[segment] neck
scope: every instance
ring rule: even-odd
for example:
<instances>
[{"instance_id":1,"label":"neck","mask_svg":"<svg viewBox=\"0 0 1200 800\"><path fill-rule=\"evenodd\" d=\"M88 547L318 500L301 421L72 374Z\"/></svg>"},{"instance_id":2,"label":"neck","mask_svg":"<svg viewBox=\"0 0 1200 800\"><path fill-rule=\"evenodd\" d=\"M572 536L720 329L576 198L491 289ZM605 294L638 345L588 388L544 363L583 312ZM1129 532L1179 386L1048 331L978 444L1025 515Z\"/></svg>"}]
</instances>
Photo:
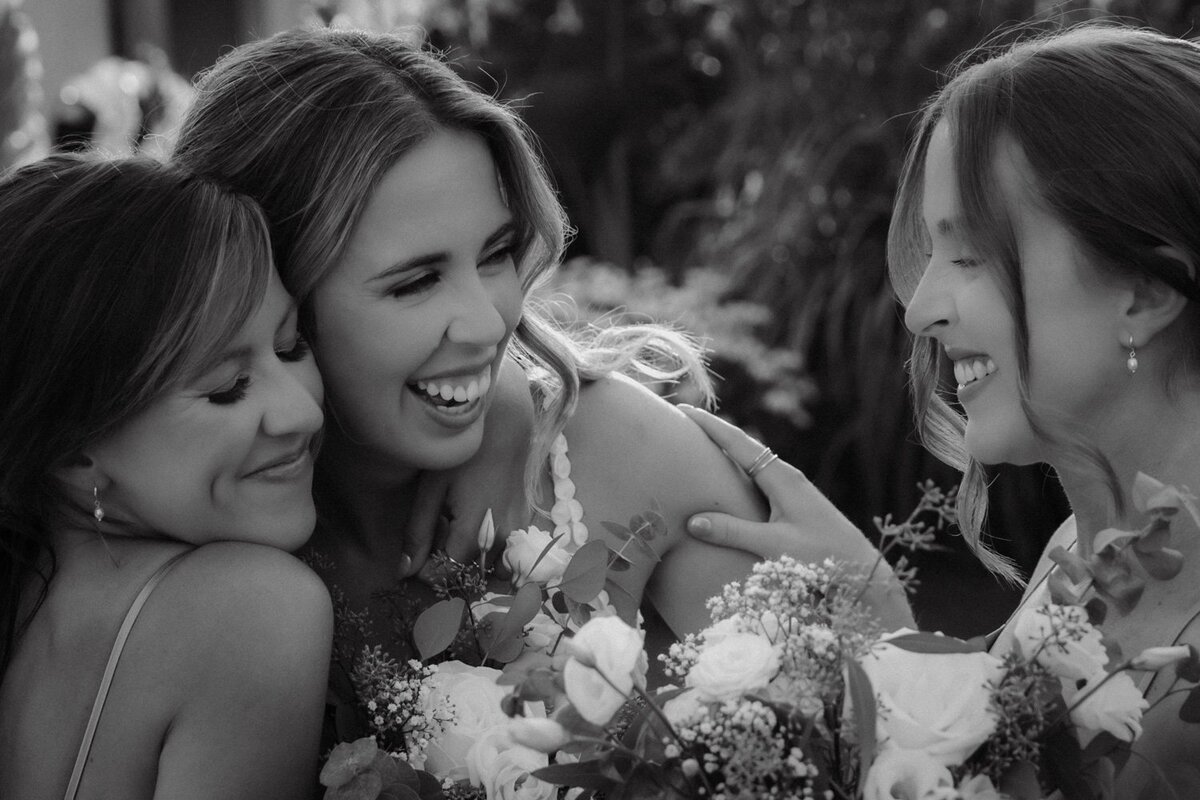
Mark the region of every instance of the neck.
<instances>
[{"instance_id":1,"label":"neck","mask_svg":"<svg viewBox=\"0 0 1200 800\"><path fill-rule=\"evenodd\" d=\"M1069 454L1050 461L1058 473L1076 517L1081 547L1087 552L1091 552L1090 543L1098 531L1111 527L1130 529L1142 524L1141 513L1131 505L1131 490L1137 473L1142 472L1166 484L1182 487L1200 488L1200 438L1194 433L1200 429L1200 405L1194 392L1184 391L1172 399L1160 395L1155 399L1143 397L1141 403L1133 405L1135 411L1105 425L1096 440L1113 471L1124 507L1123 513L1117 514L1108 480L1089 463Z\"/></svg>"},{"instance_id":2,"label":"neck","mask_svg":"<svg viewBox=\"0 0 1200 800\"><path fill-rule=\"evenodd\" d=\"M414 502L419 471L411 466L399 466L349 441L333 426L328 426L320 453L316 483L319 514L330 522L332 536L376 554L391 552L403 543L405 526Z\"/></svg>"}]
</instances>

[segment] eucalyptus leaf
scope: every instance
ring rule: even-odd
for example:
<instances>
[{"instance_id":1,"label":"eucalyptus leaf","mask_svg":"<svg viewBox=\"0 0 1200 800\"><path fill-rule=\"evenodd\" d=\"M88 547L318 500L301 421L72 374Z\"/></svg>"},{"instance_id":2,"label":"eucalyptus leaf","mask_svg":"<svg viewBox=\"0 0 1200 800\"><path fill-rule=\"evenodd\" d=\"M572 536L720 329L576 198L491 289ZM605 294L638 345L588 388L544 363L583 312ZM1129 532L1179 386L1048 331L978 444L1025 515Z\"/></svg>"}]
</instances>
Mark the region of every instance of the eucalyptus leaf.
<instances>
[{"instance_id":1,"label":"eucalyptus leaf","mask_svg":"<svg viewBox=\"0 0 1200 800\"><path fill-rule=\"evenodd\" d=\"M607 790L619 780L612 777L604 761L595 760L568 764L555 764L537 769L530 773L534 777L546 782L562 786L579 787L592 790Z\"/></svg>"},{"instance_id":2,"label":"eucalyptus leaf","mask_svg":"<svg viewBox=\"0 0 1200 800\"><path fill-rule=\"evenodd\" d=\"M1013 800L1042 800L1043 794L1037 778L1036 765L1026 760L1020 760L1008 766L1000 777L998 789L1007 797Z\"/></svg>"},{"instance_id":3,"label":"eucalyptus leaf","mask_svg":"<svg viewBox=\"0 0 1200 800\"><path fill-rule=\"evenodd\" d=\"M565 570L560 583L557 588L570 599L580 603L585 603L595 599L604 586L607 575L609 549L607 544L600 540L592 540L583 545L572 557Z\"/></svg>"},{"instance_id":4,"label":"eucalyptus leaf","mask_svg":"<svg viewBox=\"0 0 1200 800\"><path fill-rule=\"evenodd\" d=\"M1135 550L1135 554L1139 562L1150 576L1158 580L1169 580L1175 578L1183 569L1183 557L1182 553L1171 548L1163 547L1152 552L1144 552Z\"/></svg>"},{"instance_id":5,"label":"eucalyptus leaf","mask_svg":"<svg viewBox=\"0 0 1200 800\"><path fill-rule=\"evenodd\" d=\"M846 661L848 682L847 688L851 699L853 717L859 740L861 769L864 775L874 761L876 753L876 719L877 713L875 695L868 676L859 663L851 658Z\"/></svg>"},{"instance_id":6,"label":"eucalyptus leaf","mask_svg":"<svg viewBox=\"0 0 1200 800\"><path fill-rule=\"evenodd\" d=\"M972 653L982 652L986 650L986 643L981 639L962 640L953 637L925 632L915 632L889 638L886 643L907 651L916 653L937 654Z\"/></svg>"},{"instance_id":7,"label":"eucalyptus leaf","mask_svg":"<svg viewBox=\"0 0 1200 800\"><path fill-rule=\"evenodd\" d=\"M412 636L421 659L427 661L445 650L454 640L462 624L466 603L461 597L455 597L439 601L428 608L419 615L413 625Z\"/></svg>"},{"instance_id":8,"label":"eucalyptus leaf","mask_svg":"<svg viewBox=\"0 0 1200 800\"><path fill-rule=\"evenodd\" d=\"M609 521L602 521L601 525L619 540L624 541L633 537L633 533L626 527L617 523Z\"/></svg>"},{"instance_id":9,"label":"eucalyptus leaf","mask_svg":"<svg viewBox=\"0 0 1200 800\"><path fill-rule=\"evenodd\" d=\"M1176 664L1176 673L1180 679L1193 683L1200 682L1200 653L1194 645L1188 644L1188 648L1191 656L1185 661Z\"/></svg>"},{"instance_id":10,"label":"eucalyptus leaf","mask_svg":"<svg viewBox=\"0 0 1200 800\"><path fill-rule=\"evenodd\" d=\"M1200 723L1200 684L1189 691L1179 711L1179 717L1182 721L1190 723Z\"/></svg>"}]
</instances>

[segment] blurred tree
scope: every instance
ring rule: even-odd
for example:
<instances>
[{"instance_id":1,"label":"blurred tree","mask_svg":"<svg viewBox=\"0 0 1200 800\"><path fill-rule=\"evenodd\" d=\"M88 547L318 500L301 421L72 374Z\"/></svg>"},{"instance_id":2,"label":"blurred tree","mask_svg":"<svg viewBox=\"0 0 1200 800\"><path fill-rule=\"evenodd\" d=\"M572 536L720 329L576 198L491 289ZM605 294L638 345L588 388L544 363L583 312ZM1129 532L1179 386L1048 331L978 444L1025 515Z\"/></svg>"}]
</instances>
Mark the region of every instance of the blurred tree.
<instances>
[{"instance_id":1,"label":"blurred tree","mask_svg":"<svg viewBox=\"0 0 1200 800\"><path fill-rule=\"evenodd\" d=\"M48 139L42 110L41 73L37 35L28 19L20 10L20 0L0 0L0 171L37 159L48 151Z\"/></svg>"}]
</instances>

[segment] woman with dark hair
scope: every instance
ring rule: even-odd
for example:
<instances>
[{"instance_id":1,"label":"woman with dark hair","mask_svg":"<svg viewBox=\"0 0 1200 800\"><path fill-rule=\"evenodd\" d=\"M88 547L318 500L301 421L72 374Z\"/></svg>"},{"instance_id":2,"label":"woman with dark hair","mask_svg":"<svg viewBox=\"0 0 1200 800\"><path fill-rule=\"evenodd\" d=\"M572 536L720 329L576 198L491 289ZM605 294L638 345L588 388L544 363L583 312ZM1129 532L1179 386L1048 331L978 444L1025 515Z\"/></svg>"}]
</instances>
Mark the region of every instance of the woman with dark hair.
<instances>
[{"instance_id":1,"label":"woman with dark hair","mask_svg":"<svg viewBox=\"0 0 1200 800\"><path fill-rule=\"evenodd\" d=\"M60 155L17 170L0 181L0 796L15 798L299 798L313 790L332 624L328 594L314 574L288 553L305 543L315 523L311 487L313 443L322 423L320 378L296 327L296 310L274 272L263 216L250 200L202 178L147 160L102 161Z\"/></svg>"},{"instance_id":2,"label":"woman with dark hair","mask_svg":"<svg viewBox=\"0 0 1200 800\"><path fill-rule=\"evenodd\" d=\"M234 50L203 77L172 156L175 164L227 183L255 198L267 213L281 276L297 301L326 384L330 423L317 472L317 560L352 608L366 609L377 636L394 655L410 655L408 604L420 587L396 583L412 547L403 534L404 523L420 500L419 475L471 463L469 478L459 480L452 514L470 544L488 507L501 534L535 524L575 544L610 535L600 522L624 520L659 505L669 532L631 555L631 568L610 575L612 603L630 621L644 601L675 635L693 631L709 621L705 600L751 569L749 553L707 546L683 534L685 513L708 508L759 516L762 504L747 479L684 416L621 372L662 382L689 375L707 387L702 364L689 340L653 324L605 328L582 340L557 328L530 295L560 263L567 224L526 128L510 109L470 86L436 57L393 36L329 29L287 32ZM870 564L874 556L864 538L841 520L838 528L796 540L795 550L818 559L835 552ZM471 555L456 537L448 546L456 558ZM516 385L509 398L496 393L509 379ZM902 598L891 596L891 608L908 613Z\"/></svg>"},{"instance_id":3,"label":"woman with dark hair","mask_svg":"<svg viewBox=\"0 0 1200 800\"><path fill-rule=\"evenodd\" d=\"M1059 547L1087 559L1104 529L1139 530L1148 520L1128 499L1139 471L1176 487L1200 487L1200 64L1200 46L1193 42L1115 26L1090 26L1031 40L959 70L923 111L902 177L888 245L892 278L915 339L910 368L919 429L929 449L964 472L959 512L961 529L983 561L1000 575L1015 577L1014 568L981 543L986 498L984 464L1045 462L1055 467L1074 512L1051 538L1020 605L1046 603L1052 551ZM1150 704L1133 755L1120 774L1116 797L1165 797L1165 780L1178 798L1200 796L1200 727L1179 720L1185 696L1148 671L1139 676L1139 687ZM1180 513L1170 545L1183 553L1183 573L1171 581L1150 581L1133 610L1111 607L1100 628L1128 656L1155 645L1200 645L1200 531L1192 514ZM705 518L708 538L762 550L795 531L786 514L774 528L723 517ZM713 438L736 452L755 447L745 435L704 418ZM761 485L782 503L797 480L780 465ZM1012 647L1011 621L992 648L1001 653Z\"/></svg>"}]
</instances>

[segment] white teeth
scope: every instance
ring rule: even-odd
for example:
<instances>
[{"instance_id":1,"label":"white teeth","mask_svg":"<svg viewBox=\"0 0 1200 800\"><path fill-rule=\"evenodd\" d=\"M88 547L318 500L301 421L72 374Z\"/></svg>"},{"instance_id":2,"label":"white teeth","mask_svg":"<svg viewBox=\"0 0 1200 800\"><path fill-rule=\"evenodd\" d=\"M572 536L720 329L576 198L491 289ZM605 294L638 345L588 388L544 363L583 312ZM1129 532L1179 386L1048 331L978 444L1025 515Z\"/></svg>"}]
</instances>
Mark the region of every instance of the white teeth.
<instances>
[{"instance_id":1,"label":"white teeth","mask_svg":"<svg viewBox=\"0 0 1200 800\"><path fill-rule=\"evenodd\" d=\"M971 357L971 358L955 361L953 366L955 378L960 388L993 373L996 369L996 365L992 359L985 357Z\"/></svg>"},{"instance_id":2,"label":"white teeth","mask_svg":"<svg viewBox=\"0 0 1200 800\"><path fill-rule=\"evenodd\" d=\"M468 382L460 384L442 383L434 381L417 381L416 386L419 391L425 392L428 396L441 399L448 402L452 400L458 403L473 402L487 393L491 382L490 369L485 369L479 375L470 378Z\"/></svg>"}]
</instances>

